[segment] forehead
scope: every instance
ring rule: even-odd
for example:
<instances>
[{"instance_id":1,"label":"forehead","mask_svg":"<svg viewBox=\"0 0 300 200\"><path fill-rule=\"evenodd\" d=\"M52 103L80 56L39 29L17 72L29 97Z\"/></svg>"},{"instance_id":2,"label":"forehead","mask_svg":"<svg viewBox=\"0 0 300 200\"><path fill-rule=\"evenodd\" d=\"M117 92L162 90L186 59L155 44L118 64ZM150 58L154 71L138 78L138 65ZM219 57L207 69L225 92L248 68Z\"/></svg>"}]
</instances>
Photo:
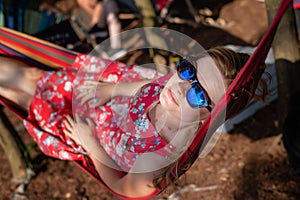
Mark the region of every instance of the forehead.
<instances>
[{"instance_id":1,"label":"forehead","mask_svg":"<svg viewBox=\"0 0 300 200\"><path fill-rule=\"evenodd\" d=\"M224 83L224 79L219 69L215 63L208 55L197 60L196 64L197 72L197 77L199 81L208 94L212 101L216 103L221 97L225 92L226 88Z\"/></svg>"}]
</instances>

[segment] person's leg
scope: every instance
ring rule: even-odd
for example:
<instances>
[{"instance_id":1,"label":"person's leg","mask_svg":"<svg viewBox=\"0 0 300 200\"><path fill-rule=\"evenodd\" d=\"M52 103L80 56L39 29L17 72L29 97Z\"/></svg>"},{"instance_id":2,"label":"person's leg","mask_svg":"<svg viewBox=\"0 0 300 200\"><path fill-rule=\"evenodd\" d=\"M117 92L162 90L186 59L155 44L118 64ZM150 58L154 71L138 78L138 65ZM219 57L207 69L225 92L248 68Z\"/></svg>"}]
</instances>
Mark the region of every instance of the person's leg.
<instances>
[{"instance_id":1,"label":"person's leg","mask_svg":"<svg viewBox=\"0 0 300 200\"><path fill-rule=\"evenodd\" d=\"M0 86L0 94L1 96L6 98L20 106L26 110L29 110L30 103L32 98L32 95L30 95L22 91L11 89L10 89L3 87Z\"/></svg>"},{"instance_id":2,"label":"person's leg","mask_svg":"<svg viewBox=\"0 0 300 200\"><path fill-rule=\"evenodd\" d=\"M121 44L121 40L119 36L119 35L121 31L121 24L118 18L118 14L119 10L118 6L114 0L104 0L103 3L103 10L102 17L101 15L99 22L100 27L103 26L103 18L105 18L105 21L107 25L110 37L110 47L113 49L119 49L122 47Z\"/></svg>"},{"instance_id":3,"label":"person's leg","mask_svg":"<svg viewBox=\"0 0 300 200\"><path fill-rule=\"evenodd\" d=\"M107 25L110 38L109 37L110 43L110 47L103 57L109 59L114 60L119 58L123 56L127 53L122 47L122 44L120 36L121 28L121 23L118 17L119 9L118 5L117 4L114 0L104 0L103 3L103 12L99 20L98 26L101 27L101 23L103 26L103 19L105 19L105 24Z\"/></svg>"},{"instance_id":4,"label":"person's leg","mask_svg":"<svg viewBox=\"0 0 300 200\"><path fill-rule=\"evenodd\" d=\"M114 49L120 49L122 47L121 44L121 40L119 35L121 31L121 25L117 17L114 13L109 13L107 17L108 31L109 29L111 48Z\"/></svg>"},{"instance_id":5,"label":"person's leg","mask_svg":"<svg viewBox=\"0 0 300 200\"><path fill-rule=\"evenodd\" d=\"M25 104L23 103L30 101L35 92L37 82L40 77L44 74L43 70L32 67L20 61L13 58L6 57L0 56L0 71L1 69L0 78L0 85L1 87L0 94L5 97L12 100L17 103ZM29 100L21 99L25 97ZM19 102L18 99L23 101Z\"/></svg>"}]
</instances>

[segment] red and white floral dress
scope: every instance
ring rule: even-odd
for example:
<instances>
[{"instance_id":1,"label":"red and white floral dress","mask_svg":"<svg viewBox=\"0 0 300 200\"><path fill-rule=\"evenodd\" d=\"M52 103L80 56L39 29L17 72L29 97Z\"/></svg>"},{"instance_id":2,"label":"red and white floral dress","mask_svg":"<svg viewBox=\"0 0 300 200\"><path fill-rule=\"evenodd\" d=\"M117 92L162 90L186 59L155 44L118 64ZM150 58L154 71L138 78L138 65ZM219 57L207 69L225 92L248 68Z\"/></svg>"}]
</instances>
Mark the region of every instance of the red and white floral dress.
<instances>
[{"instance_id":1,"label":"red and white floral dress","mask_svg":"<svg viewBox=\"0 0 300 200\"><path fill-rule=\"evenodd\" d=\"M168 154L176 148L163 140L159 135L149 120L147 113L148 107L159 100L159 94L170 77L170 75L163 76L156 71L151 69L146 69L135 65L127 66L122 63L109 61L86 55L79 55L76 59L72 67L54 72L47 72L38 82L36 92L30 106L29 115L24 123L28 131L38 144L41 150L47 155L57 158L67 160L84 160L85 152L80 145L76 144L63 133L64 125L62 122L67 115L73 115L75 112L81 116L91 118L96 124L95 136L99 140L99 144L116 163L122 170L127 171L133 166L135 160L140 154L148 152L155 152L168 159ZM157 80L142 87L137 94L132 97L116 97L102 106L95 108L90 108L88 104L82 106L72 95L78 91L78 86L84 84L84 80L99 80L100 78L104 81L115 82L131 82L149 79L157 78ZM84 69L89 69L89 72L84 72Z\"/></svg>"}]
</instances>

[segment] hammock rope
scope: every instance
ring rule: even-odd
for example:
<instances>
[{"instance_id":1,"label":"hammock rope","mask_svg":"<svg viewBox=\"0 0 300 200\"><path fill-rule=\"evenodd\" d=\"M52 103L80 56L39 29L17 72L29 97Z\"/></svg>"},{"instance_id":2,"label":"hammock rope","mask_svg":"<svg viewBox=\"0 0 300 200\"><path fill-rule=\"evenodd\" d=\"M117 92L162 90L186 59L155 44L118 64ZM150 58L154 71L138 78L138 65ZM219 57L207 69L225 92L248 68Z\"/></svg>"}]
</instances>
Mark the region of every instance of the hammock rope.
<instances>
[{"instance_id":1,"label":"hammock rope","mask_svg":"<svg viewBox=\"0 0 300 200\"><path fill-rule=\"evenodd\" d=\"M216 130L221 124L220 118L226 114L226 119L236 114L243 108L244 108L252 96L248 94L253 94L259 80L264 70L260 67L264 63L271 46L281 19L288 7L292 2L292 0L282 0L274 19L255 51L241 70L225 94L216 105L212 112L198 130L188 149L181 158L179 164L179 168L183 167L186 163L190 161L191 152L194 157L191 164L196 160L203 140L208 133ZM13 30L2 27L0 27L0 53L6 55L19 57L24 59L35 66L48 70L63 68L71 66L77 55L77 53L47 42ZM161 192L163 190L157 190L152 194L145 197L137 198L129 198L118 194L111 190L96 173L94 168L91 168L81 161L73 161L87 173L93 177L109 191L120 199L132 199L130 200L147 199L153 197ZM8 100L0 96L0 103L12 111L22 120L26 118L26 113ZM187 169L179 174L180 177ZM179 177L173 177L174 180ZM37 51L37 49L42 50L44 51Z\"/></svg>"}]
</instances>

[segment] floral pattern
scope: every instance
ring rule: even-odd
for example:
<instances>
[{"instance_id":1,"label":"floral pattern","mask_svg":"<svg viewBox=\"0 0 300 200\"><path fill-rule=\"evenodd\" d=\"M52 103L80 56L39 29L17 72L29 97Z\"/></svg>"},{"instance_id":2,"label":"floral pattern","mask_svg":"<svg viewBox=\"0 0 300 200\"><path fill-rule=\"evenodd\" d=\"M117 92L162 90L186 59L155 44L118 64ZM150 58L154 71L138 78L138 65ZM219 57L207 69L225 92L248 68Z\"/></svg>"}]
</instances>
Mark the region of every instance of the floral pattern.
<instances>
[{"instance_id":1,"label":"floral pattern","mask_svg":"<svg viewBox=\"0 0 300 200\"><path fill-rule=\"evenodd\" d=\"M127 66L122 63L109 61L86 55L80 54L76 59L72 67L55 72L46 73L38 82L36 92L31 104L28 117L24 122L27 129L39 145L42 151L46 154L60 159L71 160L80 160L84 162L85 151L82 147L75 143L63 133L64 125L61 121L68 115L72 115L74 112L82 116L90 118L96 123L95 134L100 144L111 158L125 171L130 170L134 163L136 158L143 153L150 152L155 152L167 158L169 151L175 148L164 141L159 135L149 120L147 114L148 107L159 100L159 94L170 77L170 75L163 76L154 70L140 67L136 65ZM116 97L102 106L96 108L92 108L88 105L81 105L77 100L72 98L73 93L79 92L77 88L87 80L101 80L113 82L130 82L144 80L146 77L151 78L157 78L157 80L142 87L140 91L132 97Z\"/></svg>"}]
</instances>

